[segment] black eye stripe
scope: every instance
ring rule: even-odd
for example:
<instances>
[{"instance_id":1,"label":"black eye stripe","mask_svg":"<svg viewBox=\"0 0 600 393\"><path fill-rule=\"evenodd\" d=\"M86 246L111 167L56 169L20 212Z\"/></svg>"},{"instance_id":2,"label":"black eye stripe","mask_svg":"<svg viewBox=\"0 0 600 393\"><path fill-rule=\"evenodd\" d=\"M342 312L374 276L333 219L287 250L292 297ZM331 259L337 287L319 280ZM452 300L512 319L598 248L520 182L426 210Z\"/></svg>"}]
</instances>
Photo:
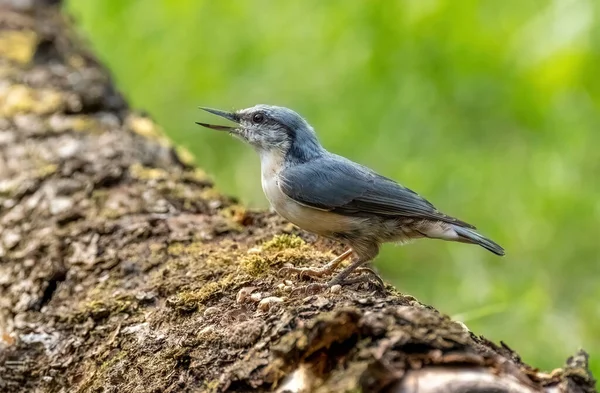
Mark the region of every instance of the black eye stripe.
<instances>
[{"instance_id":1,"label":"black eye stripe","mask_svg":"<svg viewBox=\"0 0 600 393\"><path fill-rule=\"evenodd\" d=\"M263 112L256 112L250 116L250 120L253 124L257 125L261 124L267 126L265 125L269 125L280 129L281 130L285 131L292 140L295 139L295 133L293 129L283 123Z\"/></svg>"}]
</instances>

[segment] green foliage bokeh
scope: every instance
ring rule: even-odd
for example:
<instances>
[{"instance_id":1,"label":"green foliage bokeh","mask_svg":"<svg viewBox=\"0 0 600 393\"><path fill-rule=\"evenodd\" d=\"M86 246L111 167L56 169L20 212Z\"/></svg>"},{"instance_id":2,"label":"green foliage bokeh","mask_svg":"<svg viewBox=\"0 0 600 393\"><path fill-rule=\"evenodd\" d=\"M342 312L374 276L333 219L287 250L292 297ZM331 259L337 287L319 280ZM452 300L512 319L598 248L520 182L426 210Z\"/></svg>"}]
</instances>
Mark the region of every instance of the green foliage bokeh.
<instances>
[{"instance_id":1,"label":"green foliage bokeh","mask_svg":"<svg viewBox=\"0 0 600 393\"><path fill-rule=\"evenodd\" d=\"M386 246L375 264L384 276L402 290L465 322L470 329L497 341L502 340L522 354L525 360L543 369L557 367L581 346L591 352L593 371L600 376L600 80L600 3L593 0L530 1L510 0L499 2L423 0L401 1L264 1L70 0L68 8L97 52L113 71L116 81L135 107L147 109L177 143L193 151L199 165L212 174L219 188L253 206L267 207L260 185L259 163L254 151L226 135L195 127L194 120L216 120L196 108L200 105L230 110L262 103L290 106L312 122L326 148L373 168L421 193L443 211L472 223L508 250L503 259L474 246L423 240L405 247Z\"/></svg>"}]
</instances>

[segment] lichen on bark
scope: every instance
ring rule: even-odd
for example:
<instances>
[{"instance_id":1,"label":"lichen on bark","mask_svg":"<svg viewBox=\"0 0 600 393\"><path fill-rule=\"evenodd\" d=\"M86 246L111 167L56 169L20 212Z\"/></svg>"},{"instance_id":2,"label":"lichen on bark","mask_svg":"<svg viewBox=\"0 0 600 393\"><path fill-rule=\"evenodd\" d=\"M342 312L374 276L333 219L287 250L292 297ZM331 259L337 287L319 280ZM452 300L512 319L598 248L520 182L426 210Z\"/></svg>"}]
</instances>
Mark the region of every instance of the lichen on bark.
<instances>
[{"instance_id":1,"label":"lichen on bark","mask_svg":"<svg viewBox=\"0 0 600 393\"><path fill-rule=\"evenodd\" d=\"M81 45L56 7L40 5L32 9L1 8L0 21L0 385L1 391L115 391L302 391L408 391L436 391L434 384L442 382L451 391L475 386L509 392L558 391L595 392L584 351L569 359L565 366L546 374L526 365L505 345L495 345L433 309L388 286L385 293L358 285L338 292L310 296L290 295L291 284L275 273L288 262L296 266L327 262L340 247L300 231L271 213L249 210L215 190L205 173L191 165L189 154L171 145L152 119L131 109L112 84L108 72Z\"/></svg>"}]
</instances>

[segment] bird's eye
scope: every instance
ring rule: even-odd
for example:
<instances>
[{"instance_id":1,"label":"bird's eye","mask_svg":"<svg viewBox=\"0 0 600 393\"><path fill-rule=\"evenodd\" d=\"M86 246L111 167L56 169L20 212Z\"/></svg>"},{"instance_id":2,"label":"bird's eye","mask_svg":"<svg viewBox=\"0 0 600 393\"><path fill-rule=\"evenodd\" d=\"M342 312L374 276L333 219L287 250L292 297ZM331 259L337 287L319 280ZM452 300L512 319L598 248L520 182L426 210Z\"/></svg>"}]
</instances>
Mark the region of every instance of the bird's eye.
<instances>
[{"instance_id":1,"label":"bird's eye","mask_svg":"<svg viewBox=\"0 0 600 393\"><path fill-rule=\"evenodd\" d=\"M261 113L257 113L253 115L252 119L255 124L259 124L263 122L264 120L264 115Z\"/></svg>"}]
</instances>

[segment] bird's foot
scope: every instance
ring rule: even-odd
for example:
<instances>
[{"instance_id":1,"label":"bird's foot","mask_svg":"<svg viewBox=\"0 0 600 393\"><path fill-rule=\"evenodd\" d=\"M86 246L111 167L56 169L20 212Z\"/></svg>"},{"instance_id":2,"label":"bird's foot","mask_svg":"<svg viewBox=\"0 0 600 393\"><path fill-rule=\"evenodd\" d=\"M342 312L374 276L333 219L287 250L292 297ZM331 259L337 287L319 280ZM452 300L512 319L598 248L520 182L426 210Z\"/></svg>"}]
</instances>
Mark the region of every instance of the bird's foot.
<instances>
[{"instance_id":1,"label":"bird's foot","mask_svg":"<svg viewBox=\"0 0 600 393\"><path fill-rule=\"evenodd\" d=\"M312 278L319 278L332 273L334 269L327 265L319 268L317 267L303 267L305 268L297 267L284 267L279 270L278 273L281 276L289 276L295 274L297 274L299 278L309 277Z\"/></svg>"},{"instance_id":2,"label":"bird's foot","mask_svg":"<svg viewBox=\"0 0 600 393\"><path fill-rule=\"evenodd\" d=\"M344 252L322 267L309 267L305 268L289 267L284 267L279 270L278 275L285 275L298 274L299 278L308 277L315 278L319 278L332 273L340 264L352 254L352 250L350 248Z\"/></svg>"},{"instance_id":3,"label":"bird's foot","mask_svg":"<svg viewBox=\"0 0 600 393\"><path fill-rule=\"evenodd\" d=\"M378 291L385 292L385 285L383 281L379 276L370 273L368 274L362 274L346 279L340 283L343 286L348 286L354 284L362 284L373 285Z\"/></svg>"},{"instance_id":4,"label":"bird's foot","mask_svg":"<svg viewBox=\"0 0 600 393\"><path fill-rule=\"evenodd\" d=\"M291 296L296 295L303 295L307 296L321 293L328 289L330 289L332 293L340 290L342 286L346 286L358 283L364 283L373 284L381 291L385 290L385 284L381 277L372 268L366 267L360 267L355 270L356 273L363 273L356 276L344 279L343 281L333 279L326 283L314 283L298 287L292 290L290 294Z\"/></svg>"},{"instance_id":5,"label":"bird's foot","mask_svg":"<svg viewBox=\"0 0 600 393\"><path fill-rule=\"evenodd\" d=\"M370 279L374 280L378 288L385 289L385 284L383 280L380 276L374 269L367 267L360 267L355 270L356 273L365 273L361 274L357 277L344 281L344 284L348 284L348 280L354 280L354 282L373 282Z\"/></svg>"},{"instance_id":6,"label":"bird's foot","mask_svg":"<svg viewBox=\"0 0 600 393\"><path fill-rule=\"evenodd\" d=\"M298 295L302 295L306 296L315 295L325 291L329 287L327 283L314 283L302 286L296 288L291 291L290 296Z\"/></svg>"}]
</instances>

